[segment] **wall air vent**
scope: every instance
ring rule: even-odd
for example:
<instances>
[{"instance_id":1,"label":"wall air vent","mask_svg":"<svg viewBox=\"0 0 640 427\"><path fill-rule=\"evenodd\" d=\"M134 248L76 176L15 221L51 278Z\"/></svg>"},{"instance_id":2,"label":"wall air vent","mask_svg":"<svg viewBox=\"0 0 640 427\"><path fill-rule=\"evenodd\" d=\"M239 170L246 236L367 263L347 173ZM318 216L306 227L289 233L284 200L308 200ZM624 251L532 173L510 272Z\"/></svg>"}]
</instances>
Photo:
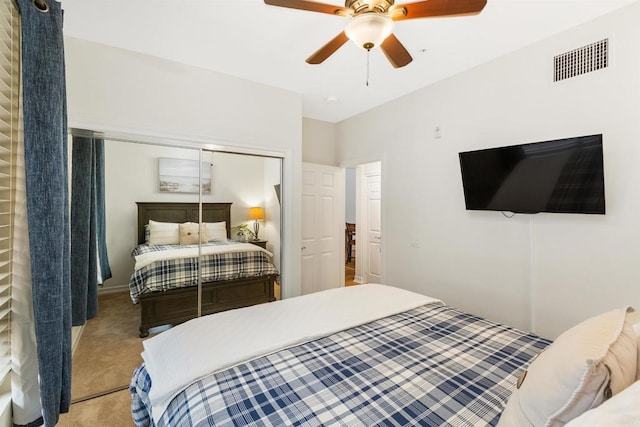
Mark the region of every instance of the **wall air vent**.
<instances>
[{"instance_id":1,"label":"wall air vent","mask_svg":"<svg viewBox=\"0 0 640 427\"><path fill-rule=\"evenodd\" d=\"M607 38L597 42L560 54L554 57L554 82L563 80L594 71L608 67L609 61L609 39Z\"/></svg>"}]
</instances>

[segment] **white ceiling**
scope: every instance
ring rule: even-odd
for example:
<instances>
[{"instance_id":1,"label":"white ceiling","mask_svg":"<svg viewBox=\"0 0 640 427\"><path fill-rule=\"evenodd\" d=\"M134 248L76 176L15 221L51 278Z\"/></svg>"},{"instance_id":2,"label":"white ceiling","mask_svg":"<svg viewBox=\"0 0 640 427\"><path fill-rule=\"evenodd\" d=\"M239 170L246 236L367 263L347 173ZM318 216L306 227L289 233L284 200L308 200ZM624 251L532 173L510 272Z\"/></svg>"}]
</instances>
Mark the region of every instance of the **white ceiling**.
<instances>
[{"instance_id":1,"label":"white ceiling","mask_svg":"<svg viewBox=\"0 0 640 427\"><path fill-rule=\"evenodd\" d=\"M552 35L638 0L489 0L484 10L478 16L410 20L397 22L394 33L415 59L404 68L393 69L379 49L370 52L369 86L365 85L367 77L367 53L349 41L321 65L309 65L304 60L341 31L349 18L264 5L263 0L63 0L66 35L168 59L293 91L303 96L303 116L325 121L337 122ZM325 3L344 4L338 1L329 0ZM417 0L408 0L397 3L410 3Z\"/></svg>"}]
</instances>

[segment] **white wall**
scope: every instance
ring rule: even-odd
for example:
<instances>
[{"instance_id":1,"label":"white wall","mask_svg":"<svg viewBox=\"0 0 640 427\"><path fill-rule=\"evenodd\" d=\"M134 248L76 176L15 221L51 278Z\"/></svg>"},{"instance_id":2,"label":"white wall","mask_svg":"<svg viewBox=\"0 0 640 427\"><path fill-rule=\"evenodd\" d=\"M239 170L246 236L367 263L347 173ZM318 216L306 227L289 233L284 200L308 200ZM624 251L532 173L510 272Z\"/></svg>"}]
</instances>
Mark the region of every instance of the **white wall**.
<instances>
[{"instance_id":1,"label":"white wall","mask_svg":"<svg viewBox=\"0 0 640 427\"><path fill-rule=\"evenodd\" d=\"M254 223L248 220L248 211L251 206L264 206L266 196L265 189L265 163L270 160L279 164L279 160L255 156L250 156L231 153L224 153L216 152L211 154L211 161L213 165L212 180L212 193L208 195L203 195L203 202L218 202L226 201L233 202L231 209L231 222L234 227L241 223ZM266 239L267 235L259 234ZM206 161L209 156L204 156Z\"/></svg>"},{"instance_id":2,"label":"white wall","mask_svg":"<svg viewBox=\"0 0 640 427\"><path fill-rule=\"evenodd\" d=\"M640 256L640 166L640 120L640 25L640 2L619 11L413 93L337 125L337 159L340 164L355 164L359 158L377 158L383 161L383 248L387 283L439 297L451 305L551 337L584 318L614 307L630 304L640 309L640 271L637 267ZM607 212L606 216L565 214L517 215L509 220L497 212L465 211L458 157L460 151L591 134L603 133ZM553 56L609 36L611 67L556 84L552 83ZM420 238L421 248L411 248L411 238ZM434 138L434 127L441 127L442 138Z\"/></svg>"},{"instance_id":3,"label":"white wall","mask_svg":"<svg viewBox=\"0 0 640 427\"><path fill-rule=\"evenodd\" d=\"M314 119L304 118L302 124L302 153L303 161L306 162L336 166L336 150L335 152L336 143L335 124Z\"/></svg>"},{"instance_id":4,"label":"white wall","mask_svg":"<svg viewBox=\"0 0 640 427\"><path fill-rule=\"evenodd\" d=\"M283 261L282 265L283 293L286 298L300 293L300 267L299 258L300 236L300 194L302 142L301 97L297 94L213 72L94 43L67 37L65 43L68 113L70 127L139 136L148 139L155 137L203 145L214 144L235 149L266 151L283 155Z\"/></svg>"}]
</instances>

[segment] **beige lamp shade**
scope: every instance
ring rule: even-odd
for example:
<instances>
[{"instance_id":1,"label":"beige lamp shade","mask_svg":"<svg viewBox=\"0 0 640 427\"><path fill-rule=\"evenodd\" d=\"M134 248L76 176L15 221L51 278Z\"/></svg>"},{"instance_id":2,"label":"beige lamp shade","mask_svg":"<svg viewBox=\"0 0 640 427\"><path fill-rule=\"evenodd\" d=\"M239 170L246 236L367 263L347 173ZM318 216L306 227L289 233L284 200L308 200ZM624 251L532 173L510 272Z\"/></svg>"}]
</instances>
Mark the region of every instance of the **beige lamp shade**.
<instances>
[{"instance_id":1,"label":"beige lamp shade","mask_svg":"<svg viewBox=\"0 0 640 427\"><path fill-rule=\"evenodd\" d=\"M264 209L261 207L253 207L249 208L249 219L252 220L263 220L264 218Z\"/></svg>"},{"instance_id":2,"label":"beige lamp shade","mask_svg":"<svg viewBox=\"0 0 640 427\"><path fill-rule=\"evenodd\" d=\"M253 207L249 208L249 218L250 220L254 220L254 239L257 240L259 239L258 235L259 231L259 220L264 220L264 209L261 207Z\"/></svg>"}]
</instances>

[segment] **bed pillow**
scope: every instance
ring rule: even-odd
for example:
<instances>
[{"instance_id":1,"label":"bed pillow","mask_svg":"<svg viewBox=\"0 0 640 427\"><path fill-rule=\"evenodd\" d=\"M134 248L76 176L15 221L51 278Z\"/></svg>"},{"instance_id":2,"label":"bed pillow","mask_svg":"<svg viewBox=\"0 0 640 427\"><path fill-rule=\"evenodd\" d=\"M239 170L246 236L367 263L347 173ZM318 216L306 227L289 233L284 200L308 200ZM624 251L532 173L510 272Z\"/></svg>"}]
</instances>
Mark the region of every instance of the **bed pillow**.
<instances>
[{"instance_id":1,"label":"bed pillow","mask_svg":"<svg viewBox=\"0 0 640 427\"><path fill-rule=\"evenodd\" d=\"M634 330L636 335L638 351L638 361L637 366L636 381L640 381L640 311L637 311L630 314L632 321Z\"/></svg>"},{"instance_id":2,"label":"bed pillow","mask_svg":"<svg viewBox=\"0 0 640 427\"><path fill-rule=\"evenodd\" d=\"M610 426L625 427L638 426L640 423L640 381L637 381L618 394L597 407L586 412L568 423L566 427L579 427Z\"/></svg>"},{"instance_id":3,"label":"bed pillow","mask_svg":"<svg viewBox=\"0 0 640 427\"><path fill-rule=\"evenodd\" d=\"M200 228L198 223L188 222L179 225L179 244L182 245L198 244L200 241L199 236ZM206 243L208 237L206 231L207 230L203 230L202 241Z\"/></svg>"},{"instance_id":4,"label":"bed pillow","mask_svg":"<svg viewBox=\"0 0 640 427\"><path fill-rule=\"evenodd\" d=\"M175 223L159 222L150 220L148 225L149 235L147 243L151 245L179 244L179 224Z\"/></svg>"},{"instance_id":5,"label":"bed pillow","mask_svg":"<svg viewBox=\"0 0 640 427\"><path fill-rule=\"evenodd\" d=\"M633 329L629 308L622 308L607 312L584 321L564 332L531 363L527 371L521 375L515 390L512 394L498 423L498 427L515 426L562 426L586 411L599 405L608 398L618 393L634 382L637 369L637 342Z\"/></svg>"},{"instance_id":6,"label":"bed pillow","mask_svg":"<svg viewBox=\"0 0 640 427\"><path fill-rule=\"evenodd\" d=\"M640 323L635 323L634 327L636 334L638 351L637 354L637 366L636 381L640 381Z\"/></svg>"},{"instance_id":7,"label":"bed pillow","mask_svg":"<svg viewBox=\"0 0 640 427\"><path fill-rule=\"evenodd\" d=\"M227 236L226 221L211 223L206 223L206 232L208 237L208 241L227 241Z\"/></svg>"}]
</instances>

